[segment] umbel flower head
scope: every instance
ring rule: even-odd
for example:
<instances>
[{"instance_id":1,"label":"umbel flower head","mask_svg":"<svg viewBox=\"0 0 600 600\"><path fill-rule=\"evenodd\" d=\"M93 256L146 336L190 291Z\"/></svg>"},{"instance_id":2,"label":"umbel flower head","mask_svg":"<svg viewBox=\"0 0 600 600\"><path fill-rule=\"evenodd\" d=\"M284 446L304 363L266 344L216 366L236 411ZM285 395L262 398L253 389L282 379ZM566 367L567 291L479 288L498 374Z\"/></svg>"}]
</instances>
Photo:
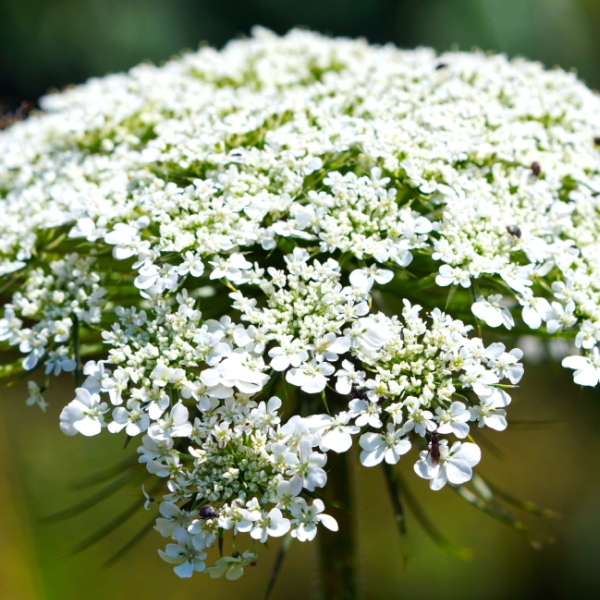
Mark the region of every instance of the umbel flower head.
<instances>
[{"instance_id":1,"label":"umbel flower head","mask_svg":"<svg viewBox=\"0 0 600 600\"><path fill-rule=\"evenodd\" d=\"M160 554L182 578L201 571L235 580L256 561L254 551L234 551L207 567L207 551L225 531L264 543L271 537L291 536L301 542L313 540L322 527L335 531L339 526L321 499L328 479L328 455L354 450L365 467L409 462L434 490L468 483L482 457L476 438L479 428L506 429L511 388L523 377L522 351L493 340L494 332L520 336L528 333L572 339L577 350L563 361L581 385L597 385L600 375L600 99L571 74L520 59L456 52L437 57L431 49L407 51L295 30L282 38L258 28L250 39L231 42L220 52L207 47L157 67L146 64L41 99L42 111L0 133L0 273L4 306L0 326L2 349L16 348L25 356L0 368L0 376L31 372L30 403L46 407L42 394L52 376L72 371L77 388L62 412L59 425L66 435L110 433L131 436L149 476L146 488L162 496L156 530L171 541Z\"/></svg>"}]
</instances>

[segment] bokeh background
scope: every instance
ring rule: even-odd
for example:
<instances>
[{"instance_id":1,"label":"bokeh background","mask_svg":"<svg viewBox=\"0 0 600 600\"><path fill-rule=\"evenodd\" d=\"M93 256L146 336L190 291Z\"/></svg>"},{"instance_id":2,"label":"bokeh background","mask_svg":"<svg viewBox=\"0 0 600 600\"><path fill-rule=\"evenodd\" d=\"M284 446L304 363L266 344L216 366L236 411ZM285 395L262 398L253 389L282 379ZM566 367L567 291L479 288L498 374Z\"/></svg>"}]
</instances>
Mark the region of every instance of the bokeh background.
<instances>
[{"instance_id":1,"label":"bokeh background","mask_svg":"<svg viewBox=\"0 0 600 600\"><path fill-rule=\"evenodd\" d=\"M591 87L600 87L600 0L257 0L0 0L0 105L9 108L36 99L46 91L129 67L143 60L159 62L202 41L219 46L258 23L282 33L297 24L335 35L363 36L375 43L393 42L402 47L429 45L443 51L456 44L464 50L475 46L575 69ZM515 600L537 598L544 600L600 597L600 392L574 388L571 377L554 362L546 361L529 367L509 413L511 421L556 421L545 425L516 426L499 435L489 435L498 450L485 452L480 473L514 494L561 512L562 518L549 523L523 516L544 546L537 550L518 534L465 504L449 488L435 494L410 474L412 462L403 466L426 510L448 537L472 548L474 557L467 563L441 553L409 515L409 535L399 538L380 471L357 469L354 476L359 542L360 588L365 599ZM259 566L238 582L213 581L202 575L185 582L176 578L155 552L162 539L152 531L137 548L108 569L101 565L149 520L144 511L87 550L75 555L70 551L140 497L128 487L88 511L61 523L43 524L43 517L71 506L94 493L96 488L76 489L80 479L134 453L134 448L122 449L122 437L66 438L58 429L59 410L72 396L72 382L66 377L49 395L50 407L46 415L24 405L25 385L0 390L0 599L5 600L114 600L259 599L264 589L276 552L262 552ZM293 600L319 598L319 568L316 544L294 543L272 598Z\"/></svg>"}]
</instances>

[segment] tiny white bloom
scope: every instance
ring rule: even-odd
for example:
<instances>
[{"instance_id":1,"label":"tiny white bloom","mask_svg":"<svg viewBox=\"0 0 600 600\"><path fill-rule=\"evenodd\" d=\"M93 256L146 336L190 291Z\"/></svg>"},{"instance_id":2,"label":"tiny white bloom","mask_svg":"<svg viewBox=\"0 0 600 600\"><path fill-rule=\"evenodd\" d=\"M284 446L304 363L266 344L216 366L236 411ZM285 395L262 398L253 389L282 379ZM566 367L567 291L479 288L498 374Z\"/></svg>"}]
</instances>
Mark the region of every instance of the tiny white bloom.
<instances>
[{"instance_id":1,"label":"tiny white bloom","mask_svg":"<svg viewBox=\"0 0 600 600\"><path fill-rule=\"evenodd\" d=\"M365 466L369 467L374 466L380 463L385 459L386 463L391 464L396 464L400 459L401 455L405 454L411 449L411 444L409 440L404 438L401 430L396 430L391 422L387 424L387 433L365 433L360 437L359 444L363 450L360 456L361 463Z\"/></svg>"},{"instance_id":2,"label":"tiny white bloom","mask_svg":"<svg viewBox=\"0 0 600 600\"><path fill-rule=\"evenodd\" d=\"M448 449L448 441L444 439L439 443L440 457L438 462L434 463L430 453L426 450L420 451L420 460L415 464L414 469L417 475L430 480L430 489L439 490L448 482L457 485L465 483L472 478L472 468L480 462L481 456L480 448L476 444L456 442Z\"/></svg>"},{"instance_id":3,"label":"tiny white bloom","mask_svg":"<svg viewBox=\"0 0 600 600\"><path fill-rule=\"evenodd\" d=\"M596 386L600 380L600 351L598 347L594 347L590 355L586 357L577 355L569 356L563 359L562 364L563 367L575 370L574 377L574 382L579 385L590 386Z\"/></svg>"}]
</instances>

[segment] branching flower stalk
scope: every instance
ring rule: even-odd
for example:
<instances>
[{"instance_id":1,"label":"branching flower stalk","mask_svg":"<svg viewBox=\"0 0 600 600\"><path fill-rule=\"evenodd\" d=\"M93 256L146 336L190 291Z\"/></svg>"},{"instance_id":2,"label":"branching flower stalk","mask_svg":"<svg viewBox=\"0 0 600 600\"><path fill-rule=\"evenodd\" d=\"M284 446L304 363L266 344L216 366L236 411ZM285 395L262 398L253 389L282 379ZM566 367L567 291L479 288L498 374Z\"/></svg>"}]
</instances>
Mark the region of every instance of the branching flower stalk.
<instances>
[{"instance_id":1,"label":"branching flower stalk","mask_svg":"<svg viewBox=\"0 0 600 600\"><path fill-rule=\"evenodd\" d=\"M313 541L321 528L339 529L327 505L328 455L345 453L355 444L364 467L384 464L398 522L404 528L401 480L392 465L409 462L434 491L449 484L470 502L521 529L502 509L481 477L467 489L482 452L474 437L480 428L505 430L511 390L523 376L522 351L494 339L494 333L568 339L578 350L562 361L580 385L596 386L600 377L600 99L571 74L520 59L455 52L438 57L429 49L406 51L294 30L282 38L258 28L251 39L230 42L221 52L206 47L157 67L146 64L41 99L42 110L0 133L0 293L4 307L0 327L0 344L9 358L17 348L25 357L0 366L1 377L29 376L27 403L45 407L44 392L53 376L72 371L78 384L61 414L60 426L65 435L121 434L135 443L150 486L161 496L155 529L169 541L160 554L181 578L200 572L235 580L256 561L257 549L271 538L290 536L300 542ZM215 545L227 553L209 564L207 550ZM446 546L419 509L416 517Z\"/></svg>"}]
</instances>

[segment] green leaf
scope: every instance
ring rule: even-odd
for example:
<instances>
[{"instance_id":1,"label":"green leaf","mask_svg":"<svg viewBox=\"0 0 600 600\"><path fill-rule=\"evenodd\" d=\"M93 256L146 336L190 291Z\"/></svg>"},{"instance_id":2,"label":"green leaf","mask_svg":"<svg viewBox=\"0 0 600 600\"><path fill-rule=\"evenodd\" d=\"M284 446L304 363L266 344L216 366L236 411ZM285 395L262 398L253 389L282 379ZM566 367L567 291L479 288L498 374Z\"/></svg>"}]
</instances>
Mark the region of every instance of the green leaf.
<instances>
[{"instance_id":1,"label":"green leaf","mask_svg":"<svg viewBox=\"0 0 600 600\"><path fill-rule=\"evenodd\" d=\"M507 525L525 537L535 549L541 547L541 543L533 539L529 531L522 522L516 519L501 505L494 500L490 502L478 496L463 485L448 484L455 491L467 502L482 512L494 518Z\"/></svg>"},{"instance_id":2,"label":"green leaf","mask_svg":"<svg viewBox=\"0 0 600 600\"><path fill-rule=\"evenodd\" d=\"M154 526L156 518L154 517L144 525L131 539L114 554L101 566L108 568L116 563L140 542Z\"/></svg>"},{"instance_id":3,"label":"green leaf","mask_svg":"<svg viewBox=\"0 0 600 600\"><path fill-rule=\"evenodd\" d=\"M95 506L102 501L112 495L132 481L136 473L130 471L117 480L90 497L75 505L69 508L42 518L40 523L50 523L55 522L69 518L79 514Z\"/></svg>"},{"instance_id":4,"label":"green leaf","mask_svg":"<svg viewBox=\"0 0 600 600\"><path fill-rule=\"evenodd\" d=\"M547 508L543 508L531 501L519 499L509 494L490 482L484 480L480 475L476 474L473 481L474 485L478 488L482 485L478 482L482 481L490 491L492 493L508 503L524 511L547 520L553 520L561 517L560 513Z\"/></svg>"},{"instance_id":5,"label":"green leaf","mask_svg":"<svg viewBox=\"0 0 600 600\"><path fill-rule=\"evenodd\" d=\"M69 554L76 554L81 552L107 536L128 520L143 507L146 499L142 498L133 503L130 507L121 513L114 519L109 522L94 533L83 540L69 551Z\"/></svg>"},{"instance_id":6,"label":"green leaf","mask_svg":"<svg viewBox=\"0 0 600 600\"><path fill-rule=\"evenodd\" d=\"M137 453L129 456L124 460L109 468L92 475L70 485L70 488L74 490L84 489L109 480L115 477L130 468L139 466Z\"/></svg>"},{"instance_id":7,"label":"green leaf","mask_svg":"<svg viewBox=\"0 0 600 600\"><path fill-rule=\"evenodd\" d=\"M456 543L449 539L435 526L410 490L406 483L396 468L396 475L399 485L402 490L407 505L423 529L437 546L445 552L462 560L469 560L473 557L471 549Z\"/></svg>"}]
</instances>

